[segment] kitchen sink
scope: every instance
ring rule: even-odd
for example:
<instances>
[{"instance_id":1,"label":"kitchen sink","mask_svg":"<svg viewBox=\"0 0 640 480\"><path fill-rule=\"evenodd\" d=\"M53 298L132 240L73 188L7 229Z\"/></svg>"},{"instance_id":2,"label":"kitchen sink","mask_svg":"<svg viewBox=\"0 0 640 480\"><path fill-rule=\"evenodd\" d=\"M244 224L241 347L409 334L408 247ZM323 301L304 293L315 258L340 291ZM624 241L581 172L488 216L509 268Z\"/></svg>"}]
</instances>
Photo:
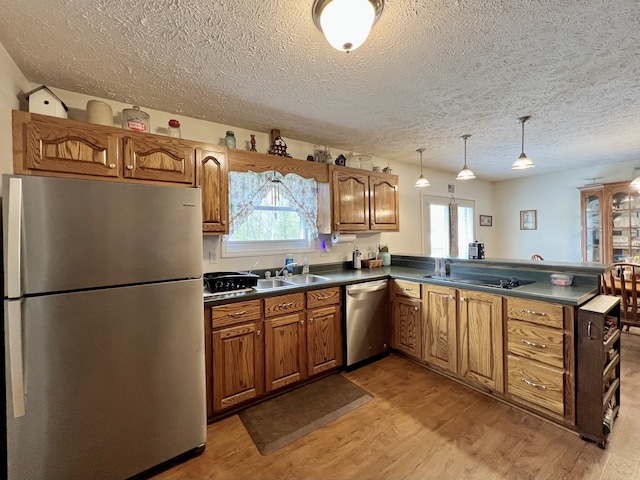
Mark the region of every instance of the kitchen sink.
<instances>
[{"instance_id":1,"label":"kitchen sink","mask_svg":"<svg viewBox=\"0 0 640 480\"><path fill-rule=\"evenodd\" d=\"M298 274L286 278L280 277L265 279L258 279L257 284L253 288L257 291L265 291L283 288L291 288L296 286L312 284L330 281L330 278L312 274Z\"/></svg>"},{"instance_id":2,"label":"kitchen sink","mask_svg":"<svg viewBox=\"0 0 640 480\"><path fill-rule=\"evenodd\" d=\"M268 290L286 287L290 287L294 286L294 284L287 282L280 278L272 278L270 279L258 279L257 284L253 288L258 291L264 290Z\"/></svg>"},{"instance_id":3,"label":"kitchen sink","mask_svg":"<svg viewBox=\"0 0 640 480\"><path fill-rule=\"evenodd\" d=\"M330 278L312 274L297 274L299 275L294 275L287 277L286 281L296 285L301 285L318 283L330 281Z\"/></svg>"}]
</instances>

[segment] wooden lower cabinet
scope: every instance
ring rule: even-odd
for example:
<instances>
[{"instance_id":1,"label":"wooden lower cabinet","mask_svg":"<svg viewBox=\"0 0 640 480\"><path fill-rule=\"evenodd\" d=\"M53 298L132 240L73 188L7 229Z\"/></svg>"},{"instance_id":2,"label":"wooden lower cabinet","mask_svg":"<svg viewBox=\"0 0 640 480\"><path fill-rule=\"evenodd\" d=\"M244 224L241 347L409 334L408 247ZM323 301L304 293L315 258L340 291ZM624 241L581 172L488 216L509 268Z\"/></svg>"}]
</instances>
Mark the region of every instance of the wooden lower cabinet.
<instances>
[{"instance_id":1,"label":"wooden lower cabinet","mask_svg":"<svg viewBox=\"0 0 640 480\"><path fill-rule=\"evenodd\" d=\"M264 392L264 338L260 299L213 307L205 307L205 345L207 396L207 415L210 419L215 412L226 409L259 396Z\"/></svg>"},{"instance_id":2,"label":"wooden lower cabinet","mask_svg":"<svg viewBox=\"0 0 640 480\"><path fill-rule=\"evenodd\" d=\"M575 322L575 308L554 303L510 297L505 300L507 316L506 323L507 369L505 392L509 399L569 426L576 425L575 395Z\"/></svg>"},{"instance_id":3,"label":"wooden lower cabinet","mask_svg":"<svg viewBox=\"0 0 640 480\"><path fill-rule=\"evenodd\" d=\"M421 295L421 286L419 283L402 280L394 279L391 284L392 306L392 324L391 347L396 349L408 355L418 359L422 358L423 314Z\"/></svg>"},{"instance_id":4,"label":"wooden lower cabinet","mask_svg":"<svg viewBox=\"0 0 640 480\"><path fill-rule=\"evenodd\" d=\"M214 372L213 382L214 404L214 410L220 410L260 396L263 392L264 355L263 351L264 345L262 338L262 326L260 322L254 322L231 327L213 332Z\"/></svg>"},{"instance_id":5,"label":"wooden lower cabinet","mask_svg":"<svg viewBox=\"0 0 640 480\"><path fill-rule=\"evenodd\" d=\"M459 290L459 307L458 352L459 358L458 375L494 391L504 392L502 296L467 290Z\"/></svg>"},{"instance_id":6,"label":"wooden lower cabinet","mask_svg":"<svg viewBox=\"0 0 640 480\"><path fill-rule=\"evenodd\" d=\"M427 362L455 373L457 372L457 310L456 306L457 290L452 288L425 284L423 288L423 299L425 311L425 319L423 329L423 359Z\"/></svg>"},{"instance_id":7,"label":"wooden lower cabinet","mask_svg":"<svg viewBox=\"0 0 640 480\"><path fill-rule=\"evenodd\" d=\"M306 366L305 317L303 312L297 312L291 314L265 319L265 373L266 391L275 390L290 384L299 382L307 377Z\"/></svg>"},{"instance_id":8,"label":"wooden lower cabinet","mask_svg":"<svg viewBox=\"0 0 640 480\"><path fill-rule=\"evenodd\" d=\"M306 338L307 352L307 372L309 376L313 376L322 372L342 365L342 360L341 319L340 305L331 305L329 306L312 309L307 312Z\"/></svg>"},{"instance_id":9,"label":"wooden lower cabinet","mask_svg":"<svg viewBox=\"0 0 640 480\"><path fill-rule=\"evenodd\" d=\"M207 398L207 416L210 421L232 407L245 406L257 399L279 389L289 387L342 365L342 332L341 295L340 286L328 288L210 307L205 307L205 343Z\"/></svg>"}]
</instances>

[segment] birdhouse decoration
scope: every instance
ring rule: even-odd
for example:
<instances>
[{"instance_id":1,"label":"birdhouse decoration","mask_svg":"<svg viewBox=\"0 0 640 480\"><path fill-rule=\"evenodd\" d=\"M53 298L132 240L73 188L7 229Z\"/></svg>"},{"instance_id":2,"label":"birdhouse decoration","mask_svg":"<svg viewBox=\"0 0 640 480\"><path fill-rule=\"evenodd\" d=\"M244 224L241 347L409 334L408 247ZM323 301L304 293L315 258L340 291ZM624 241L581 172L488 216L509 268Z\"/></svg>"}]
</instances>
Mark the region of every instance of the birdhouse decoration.
<instances>
[{"instance_id":1,"label":"birdhouse decoration","mask_svg":"<svg viewBox=\"0 0 640 480\"><path fill-rule=\"evenodd\" d=\"M270 149L268 153L272 155L287 157L291 158L292 156L286 152L287 147L285 142L280 135L280 131L276 129L271 130L271 135L272 143Z\"/></svg>"},{"instance_id":2,"label":"birdhouse decoration","mask_svg":"<svg viewBox=\"0 0 640 480\"><path fill-rule=\"evenodd\" d=\"M25 94L25 98L29 101L29 112L63 118L68 118L68 108L53 92L43 85Z\"/></svg>"}]
</instances>

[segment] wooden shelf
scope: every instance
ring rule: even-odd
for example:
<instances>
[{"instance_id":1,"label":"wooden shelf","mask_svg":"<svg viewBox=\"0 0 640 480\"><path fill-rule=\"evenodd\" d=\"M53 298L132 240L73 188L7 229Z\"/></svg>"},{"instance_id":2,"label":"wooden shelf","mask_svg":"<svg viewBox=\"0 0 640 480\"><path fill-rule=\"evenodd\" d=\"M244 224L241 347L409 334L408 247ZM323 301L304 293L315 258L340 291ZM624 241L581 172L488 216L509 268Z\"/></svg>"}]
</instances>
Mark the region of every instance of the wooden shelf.
<instances>
[{"instance_id":1,"label":"wooden shelf","mask_svg":"<svg viewBox=\"0 0 640 480\"><path fill-rule=\"evenodd\" d=\"M612 397L616 392L618 389L620 385L620 379L616 378L612 383L604 396L603 401L603 413ZM617 407L620 405L616 405Z\"/></svg>"}]
</instances>

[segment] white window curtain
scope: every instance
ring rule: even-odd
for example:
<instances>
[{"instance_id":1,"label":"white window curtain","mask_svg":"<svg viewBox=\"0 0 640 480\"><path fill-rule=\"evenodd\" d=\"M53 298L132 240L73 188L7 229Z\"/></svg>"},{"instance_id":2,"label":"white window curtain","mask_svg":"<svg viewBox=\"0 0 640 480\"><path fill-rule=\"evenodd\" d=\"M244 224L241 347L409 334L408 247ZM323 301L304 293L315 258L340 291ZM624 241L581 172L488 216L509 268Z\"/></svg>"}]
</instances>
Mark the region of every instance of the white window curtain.
<instances>
[{"instance_id":1,"label":"white window curtain","mask_svg":"<svg viewBox=\"0 0 640 480\"><path fill-rule=\"evenodd\" d=\"M247 219L252 212L255 206L260 204L268 195L281 195L294 205L308 230L312 239L318 237L317 222L318 207L317 196L318 196L316 179L306 179L296 174L291 173L284 176L277 171L255 172L229 172L230 234L234 233Z\"/></svg>"}]
</instances>

